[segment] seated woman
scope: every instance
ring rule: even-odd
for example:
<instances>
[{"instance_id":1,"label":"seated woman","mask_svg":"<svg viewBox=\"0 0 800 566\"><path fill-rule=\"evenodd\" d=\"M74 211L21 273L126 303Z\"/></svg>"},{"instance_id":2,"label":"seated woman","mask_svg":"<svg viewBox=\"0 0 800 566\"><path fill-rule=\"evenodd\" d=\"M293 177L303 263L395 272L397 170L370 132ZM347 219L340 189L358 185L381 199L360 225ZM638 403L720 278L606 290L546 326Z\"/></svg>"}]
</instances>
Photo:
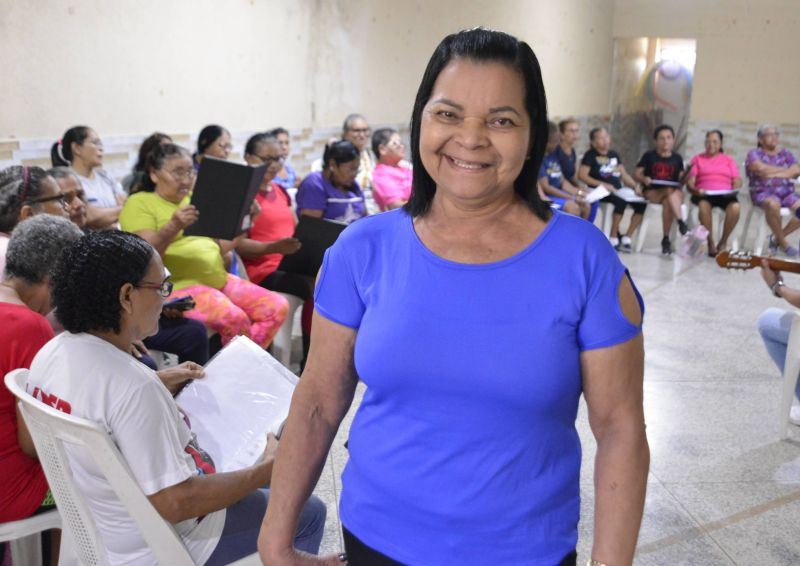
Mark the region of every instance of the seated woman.
<instances>
[{"instance_id":1,"label":"seated woman","mask_svg":"<svg viewBox=\"0 0 800 566\"><path fill-rule=\"evenodd\" d=\"M51 147L51 160L53 166L69 166L75 171L87 197L87 222L91 229L108 229L116 226L122 206L127 196L120 184L102 168L104 154L102 141L94 130L86 126L75 126L66 131L61 139Z\"/></svg>"},{"instance_id":2,"label":"seated woman","mask_svg":"<svg viewBox=\"0 0 800 566\"><path fill-rule=\"evenodd\" d=\"M12 166L0 171L0 274L4 268L6 251L11 232L20 221L39 213L45 213L66 218L68 216L66 200L55 180L40 167Z\"/></svg>"},{"instance_id":3,"label":"seated woman","mask_svg":"<svg viewBox=\"0 0 800 566\"><path fill-rule=\"evenodd\" d=\"M554 203L565 212L585 219L589 216L591 208L583 199L583 190L573 185L563 176L558 155L555 151L558 146L560 137L558 128L554 122L548 122L548 139L543 160L538 175L538 184L547 199Z\"/></svg>"},{"instance_id":4,"label":"seated woman","mask_svg":"<svg viewBox=\"0 0 800 566\"><path fill-rule=\"evenodd\" d=\"M222 126L212 124L205 127L201 130L198 136L196 152L192 156L194 168L199 169L202 159L206 156L212 157L224 160L228 159L233 148L230 132Z\"/></svg>"},{"instance_id":5,"label":"seated woman","mask_svg":"<svg viewBox=\"0 0 800 566\"><path fill-rule=\"evenodd\" d=\"M140 183L144 175L144 170L147 157L155 146L165 143L173 143L172 138L165 133L155 132L145 139L140 146L137 161L132 170L132 172L124 177L121 183L124 190L129 194L137 192Z\"/></svg>"},{"instance_id":6,"label":"seated woman","mask_svg":"<svg viewBox=\"0 0 800 566\"><path fill-rule=\"evenodd\" d=\"M662 222L663 236L661 244L663 255L669 255L674 251L669 238L672 222L676 220L680 234L684 235L688 232L688 228L681 216L681 208L683 201L683 194L682 190L684 165L681 155L673 151L675 136L673 127L663 124L656 128L654 132L655 148L644 153L637 164L633 177L644 186L644 196L652 203L662 205Z\"/></svg>"},{"instance_id":7,"label":"seated woman","mask_svg":"<svg viewBox=\"0 0 800 566\"><path fill-rule=\"evenodd\" d=\"M794 192L793 179L800 176L800 165L793 154L785 148L780 149L778 145L779 131L775 126L763 125L758 130L758 147L748 152L745 163L750 185L751 200L754 206L759 206L764 210L767 223L772 231L769 241L769 251L774 254L780 249L789 257L798 256L798 248L789 245L786 237L800 226L800 220L796 216L800 207L800 197ZM794 213L785 227L781 225L780 211L782 207L790 208Z\"/></svg>"},{"instance_id":8,"label":"seated woman","mask_svg":"<svg viewBox=\"0 0 800 566\"><path fill-rule=\"evenodd\" d=\"M727 250L729 238L739 220L740 208L735 191L728 194L709 194L709 192L730 191L741 188L742 180L735 160L723 152L723 133L718 130L710 130L705 137L705 153L698 154L691 159L691 167L687 180L687 187L692 195L691 202L699 207L699 222L708 230L708 252L710 256L716 256L718 252ZM725 216L722 235L718 243L714 242L712 219L712 207L720 208L725 212Z\"/></svg>"},{"instance_id":9,"label":"seated woman","mask_svg":"<svg viewBox=\"0 0 800 566\"><path fill-rule=\"evenodd\" d=\"M201 449L169 393L153 371L129 357L131 345L156 331L163 304L171 286L160 258L152 246L137 236L115 230L89 234L74 244L57 263L52 279L52 292L58 318L66 330L41 349L32 362L27 387L39 400L58 401L65 412L101 424L110 434L136 480L158 513L175 528L195 561L206 566L224 565L255 552L259 524L268 504L269 490L259 488L269 485L277 442L271 435L262 462L241 470L217 474L210 456ZM154 557L132 520L93 460L77 455L71 461L76 482L86 498L111 564L154 564ZM305 505L294 542L307 552L316 553L320 544L325 520L325 506L313 496Z\"/></svg>"},{"instance_id":10,"label":"seated woman","mask_svg":"<svg viewBox=\"0 0 800 566\"><path fill-rule=\"evenodd\" d=\"M612 243L618 251L629 253L633 251L631 239L636 230L640 226L647 203L637 201L629 202L616 194L624 185L635 190L637 195L641 197L641 191L636 188L636 183L627 173L618 153L610 149L611 139L606 128L600 127L591 130L589 135L591 147L583 156L579 170L579 180L591 187L603 186L611 193L601 201L613 204L613 211L611 232L609 236ZM626 234L622 235L619 231L619 226L626 206L632 206L633 214Z\"/></svg>"},{"instance_id":11,"label":"seated woman","mask_svg":"<svg viewBox=\"0 0 800 566\"><path fill-rule=\"evenodd\" d=\"M272 291L294 295L308 303L304 307L304 318L310 321L311 313L305 313L306 309L313 310L313 303L307 300L312 296L313 281L301 275L277 270L284 255L296 254L302 244L293 236L297 219L291 207L291 200L285 189L274 180L283 163L282 151L278 139L267 132L251 136L245 147L245 161L253 166L268 165L256 198L260 210L246 236L242 238L236 248L237 252L243 259L250 281ZM304 359L308 351L310 327L304 326L303 337Z\"/></svg>"},{"instance_id":12,"label":"seated woman","mask_svg":"<svg viewBox=\"0 0 800 566\"><path fill-rule=\"evenodd\" d=\"M174 144L157 145L147 158L146 172L141 191L128 198L119 220L123 229L137 234L152 244L163 258L175 281L175 292L171 298L192 296L196 304L195 308L186 312L185 316L198 320L221 335L223 344L238 335L246 335L263 347L267 347L287 315L288 307L286 300L278 295L226 272L223 263L223 256L237 245L238 241L226 241L197 236L184 236L183 229L195 222L199 214L196 208L189 203L195 177L191 156L188 151Z\"/></svg>"},{"instance_id":13,"label":"seated woman","mask_svg":"<svg viewBox=\"0 0 800 566\"><path fill-rule=\"evenodd\" d=\"M4 276L0 288L0 365L0 374L4 375L17 368L28 368L35 355L55 334L44 316L50 311L49 273L63 251L82 236L81 232L66 219L48 215L42 215L20 222L9 243ZM0 523L26 518L41 508L54 506L43 471L36 458L36 453L24 422L18 413L13 395L4 387L0 387L0 510Z\"/></svg>"},{"instance_id":14,"label":"seated woman","mask_svg":"<svg viewBox=\"0 0 800 566\"><path fill-rule=\"evenodd\" d=\"M359 169L361 153L350 141L339 141L327 144L323 156L323 170L308 175L300 185L296 199L298 214L335 221L348 224L366 215L365 197L356 179Z\"/></svg>"},{"instance_id":15,"label":"seated woman","mask_svg":"<svg viewBox=\"0 0 800 566\"><path fill-rule=\"evenodd\" d=\"M267 132L271 135L277 138L283 160L281 169L275 177L274 182L278 184L286 190L298 187L302 179L297 174L295 169L288 161L291 152L290 145L290 138L288 130L282 127L278 127Z\"/></svg>"},{"instance_id":16,"label":"seated woman","mask_svg":"<svg viewBox=\"0 0 800 566\"><path fill-rule=\"evenodd\" d=\"M398 132L390 128L382 128L375 131L372 137L372 149L378 162L372 174L373 192L373 197L381 212L401 207L409 200L412 188L413 172L411 168L402 166L405 146Z\"/></svg>"}]
</instances>

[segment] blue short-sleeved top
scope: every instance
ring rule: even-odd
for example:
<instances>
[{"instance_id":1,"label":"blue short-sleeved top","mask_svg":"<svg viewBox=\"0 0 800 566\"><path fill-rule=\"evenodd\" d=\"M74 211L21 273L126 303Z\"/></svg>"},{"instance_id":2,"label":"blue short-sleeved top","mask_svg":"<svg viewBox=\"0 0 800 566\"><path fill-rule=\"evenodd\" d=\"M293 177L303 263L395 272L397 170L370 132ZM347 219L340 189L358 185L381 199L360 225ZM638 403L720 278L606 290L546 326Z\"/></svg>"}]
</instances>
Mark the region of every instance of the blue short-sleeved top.
<instances>
[{"instance_id":1,"label":"blue short-sleeved top","mask_svg":"<svg viewBox=\"0 0 800 566\"><path fill-rule=\"evenodd\" d=\"M627 271L603 234L592 224L558 212L532 244L512 257L491 264L461 264L435 256L416 236L411 217L401 209L361 220L347 228L326 254L315 294L317 312L331 321L356 329L355 368L367 388L350 430L350 458L342 478L341 517L346 528L372 548L406 564L555 564L576 547L579 516L579 476L581 449L575 423L582 386L579 356L582 350L609 347L635 337L641 330L626 319L618 302L618 284Z\"/></svg>"}]
</instances>

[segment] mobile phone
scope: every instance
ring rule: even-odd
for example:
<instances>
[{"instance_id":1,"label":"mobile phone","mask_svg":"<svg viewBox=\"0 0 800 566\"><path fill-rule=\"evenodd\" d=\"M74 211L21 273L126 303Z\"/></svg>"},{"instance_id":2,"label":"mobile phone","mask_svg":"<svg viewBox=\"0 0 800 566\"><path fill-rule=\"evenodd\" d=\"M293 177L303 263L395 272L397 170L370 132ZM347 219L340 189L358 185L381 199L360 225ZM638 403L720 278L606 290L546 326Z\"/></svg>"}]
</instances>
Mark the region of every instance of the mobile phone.
<instances>
[{"instance_id":1,"label":"mobile phone","mask_svg":"<svg viewBox=\"0 0 800 566\"><path fill-rule=\"evenodd\" d=\"M164 303L163 308L166 309L172 309L181 312L189 311L195 307L195 302L191 296L187 296L181 298L175 299Z\"/></svg>"}]
</instances>

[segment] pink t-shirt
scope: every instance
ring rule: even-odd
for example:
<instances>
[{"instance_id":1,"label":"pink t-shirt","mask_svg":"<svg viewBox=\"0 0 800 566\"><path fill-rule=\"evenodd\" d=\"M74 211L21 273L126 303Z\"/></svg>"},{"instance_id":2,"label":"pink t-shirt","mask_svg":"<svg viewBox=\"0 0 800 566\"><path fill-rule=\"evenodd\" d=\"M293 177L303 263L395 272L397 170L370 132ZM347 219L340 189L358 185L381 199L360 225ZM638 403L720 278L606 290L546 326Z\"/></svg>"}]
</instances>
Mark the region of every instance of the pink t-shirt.
<instances>
[{"instance_id":1,"label":"pink t-shirt","mask_svg":"<svg viewBox=\"0 0 800 566\"><path fill-rule=\"evenodd\" d=\"M689 175L690 177L697 176L695 187L699 189L712 190L728 190L732 189L733 179L740 178L740 175L735 160L727 154L719 153L711 157L704 153L695 155L691 160L693 167Z\"/></svg>"},{"instance_id":2,"label":"pink t-shirt","mask_svg":"<svg viewBox=\"0 0 800 566\"><path fill-rule=\"evenodd\" d=\"M379 162L372 174L373 192L373 196L381 211L385 211L390 203L400 201L406 201L410 198L413 173L411 169L399 166L390 166Z\"/></svg>"}]
</instances>

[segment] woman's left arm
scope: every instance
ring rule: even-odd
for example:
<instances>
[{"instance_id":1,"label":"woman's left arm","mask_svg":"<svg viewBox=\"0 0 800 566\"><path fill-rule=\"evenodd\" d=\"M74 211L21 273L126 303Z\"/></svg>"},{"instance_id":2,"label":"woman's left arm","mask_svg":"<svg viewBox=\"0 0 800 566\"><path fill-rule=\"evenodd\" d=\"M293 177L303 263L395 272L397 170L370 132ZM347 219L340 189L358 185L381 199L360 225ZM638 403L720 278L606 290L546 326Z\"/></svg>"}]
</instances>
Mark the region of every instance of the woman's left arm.
<instances>
[{"instance_id":1,"label":"woman's left arm","mask_svg":"<svg viewBox=\"0 0 800 566\"><path fill-rule=\"evenodd\" d=\"M644 354L642 333L635 338L610 347L584 351L581 355L584 395L587 403L590 425L598 445L595 463L595 525L592 558L602 563L620 566L632 564L643 512L650 455L645 430L643 406L643 380ZM642 313L628 277L622 277L619 293L620 306L627 319L637 325L641 325Z\"/></svg>"}]
</instances>

